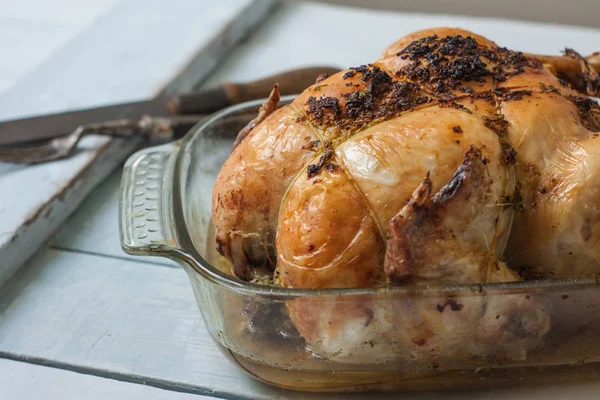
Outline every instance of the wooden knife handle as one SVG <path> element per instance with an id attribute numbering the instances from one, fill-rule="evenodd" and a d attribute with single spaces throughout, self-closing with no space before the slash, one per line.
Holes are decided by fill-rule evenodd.
<path id="1" fill-rule="evenodd" d="M 252 100 L 268 97 L 274 83 L 278 82 L 281 95 L 297 94 L 302 92 L 309 86 L 315 83 L 316 78 L 321 74 L 326 74 L 330 76 L 340 71 L 338 68 L 326 66 L 312 67 L 292 70 L 269 76 L 258 80 L 245 83 L 233 83 L 227 82 L 214 87 L 187 94 L 171 96 L 166 99 L 166 104 L 170 113 L 174 115 L 201 114 L 213 112 L 232 105 Z"/>

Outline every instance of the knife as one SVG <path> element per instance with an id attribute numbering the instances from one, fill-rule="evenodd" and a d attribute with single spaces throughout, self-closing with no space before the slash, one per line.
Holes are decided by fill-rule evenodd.
<path id="1" fill-rule="evenodd" d="M 139 120 L 145 116 L 162 117 L 196 114 L 208 114 L 228 106 L 255 99 L 268 97 L 274 83 L 278 81 L 280 93 L 284 95 L 300 93 L 315 82 L 316 78 L 323 74 L 332 75 L 341 69 L 329 66 L 316 66 L 306 68 L 290 70 L 254 81 L 243 83 L 226 82 L 214 87 L 179 95 L 160 96 L 147 100 L 43 115 L 10 120 L 0 122 L 0 146 L 13 145 L 56 138 L 72 131 L 79 126 L 117 120 Z"/>

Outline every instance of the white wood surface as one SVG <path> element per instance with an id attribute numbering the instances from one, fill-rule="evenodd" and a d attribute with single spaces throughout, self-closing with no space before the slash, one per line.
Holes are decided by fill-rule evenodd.
<path id="1" fill-rule="evenodd" d="M 76 208 L 82 199 L 101 181 L 106 178 L 125 155 L 135 149 L 135 142 L 120 140 L 111 140 L 89 137 L 78 146 L 81 151 L 69 159 L 38 166 L 22 166 L 0 165 L 0 185 L 2 189 L 0 200 L 0 275 L 0 288 L 4 285 L 16 271 Z"/>
<path id="2" fill-rule="evenodd" d="M 150 97 L 165 89 L 173 91 L 190 89 L 193 83 L 207 75 L 211 69 L 271 7 L 272 0 L 230 0 L 200 3 L 194 0 L 121 0 L 95 20 L 33 70 L 0 95 L 0 120 L 65 110 L 71 108 L 83 108 Z M 89 192 L 112 172 L 135 148 L 136 142 L 93 137 L 82 140 L 80 149 L 87 149 L 76 156 L 58 162 L 26 167 L 0 163 L 0 222 L 0 287 L 7 280 L 77 207 Z M 29 47 L 24 50 L 33 53 L 44 48 L 45 41 L 32 40 Z M 0 53 L 8 60 L 7 64 L 18 67 L 23 60 L 10 61 L 12 51 Z M 39 38 L 44 37 L 44 30 L 40 28 L 28 37 Z M 25 9 L 15 6 L 10 9 L 16 15 L 25 14 Z M 32 15 L 39 14 L 30 1 Z M 84 10 L 75 8 L 72 13 Z M 250 12 L 246 9 L 255 5 Z"/>
<path id="3" fill-rule="evenodd" d="M 88 24 L 115 4 L 117 0 L 100 0 L 87 7 L 73 6 L 74 0 L 58 0 L 51 5 L 34 0 L 28 0 L 17 2 L 2 0 L 0 4 L 0 49 L 0 100 L 0 119 L 9 114 L 11 108 L 27 109 L 29 106 L 21 99 L 5 95 L 10 87 L 19 87 L 19 81 L 37 66 L 44 64 L 47 58 L 79 33 Z M 18 165 L 0 163 L 0 222 L 0 257 L 3 261 L 0 265 L 0 288 L 27 256 L 31 254 L 48 234 L 48 228 L 55 229 L 58 221 L 62 222 L 73 209 L 68 202 L 58 203 L 53 211 L 42 206 L 53 194 L 60 194 L 60 189 L 64 186 L 60 180 L 76 177 L 71 171 L 85 169 L 86 161 L 90 156 L 91 150 L 85 150 L 72 159 L 40 167 L 24 168 Z M 80 196 L 90 190 L 94 185 L 93 175 L 90 180 L 71 191 Z M 30 229 L 28 223 L 49 212 L 41 223 L 34 223 L 34 229 Z M 81 145 L 97 146 L 102 145 L 95 139 L 91 138 Z M 31 181 L 31 186 L 22 183 Z"/>
<path id="4" fill-rule="evenodd" d="M 223 31 L 234 27 L 244 32 L 243 25 L 234 24 L 244 13 L 249 4 L 271 3 L 267 0 L 221 0 L 217 2 L 190 0 L 120 0 L 114 7 L 91 23 L 45 61 L 0 96 L 0 118 L 4 119 L 111 104 L 117 102 L 140 100 L 156 94 L 182 69 L 190 62 L 193 56 L 202 56 L 198 52 L 210 47 Z M 223 55 L 212 53 L 205 55 L 204 62 L 211 65 Z M 225 53 L 230 52 L 232 43 L 220 50 Z"/>
<path id="5" fill-rule="evenodd" d="M 164 258 L 154 257 L 133 256 L 125 253 L 121 248 L 120 242 L 118 221 L 119 193 L 122 172 L 122 168 L 118 168 L 110 177 L 100 184 L 96 190 L 82 202 L 81 206 L 48 243 L 55 249 L 127 259 L 138 262 L 160 264 L 180 268 L 172 261 Z"/>
<path id="6" fill-rule="evenodd" d="M 39 254 L 29 268 L 22 270 L 0 295 L 0 357 L 5 357 L 139 383 L 232 399 L 319 399 L 332 400 L 373 398 L 374 394 L 335 394 L 329 395 L 284 391 L 261 384 L 246 376 L 225 358 L 214 345 L 203 324 L 187 277 L 183 270 L 156 265 L 47 250 Z M 452 398 L 464 400 L 517 398 L 530 399 L 597 399 L 600 382 L 577 385 L 496 391 L 453 392 Z M 377 399 L 424 400 L 448 399 L 448 393 L 377 393 Z M 0 364 L 0 377 L 5 373 Z"/>
<path id="7" fill-rule="evenodd" d="M 238 370 L 221 355 L 204 329 L 187 277 L 181 269 L 168 267 L 165 261 L 128 258 L 119 248 L 117 226 L 117 190 L 120 172 L 116 172 L 106 183 L 94 191 L 57 234 L 54 245 L 59 249 L 43 250 L 0 293 L 0 356 L 76 370 L 99 376 L 113 376 L 134 382 L 145 381 L 149 385 L 183 389 L 198 393 L 226 398 L 289 399 L 343 399 L 347 398 L 418 399 L 503 399 L 508 398 L 595 399 L 600 391 L 600 384 L 539 388 L 524 390 L 483 391 L 467 393 L 372 394 L 352 396 L 342 395 L 325 396 L 281 391 L 253 381 Z M 600 48 L 600 30 L 558 27 L 507 21 L 439 16 L 425 16 L 376 12 L 310 4 L 288 4 L 283 7 L 253 36 L 229 57 L 207 84 L 228 80 L 240 81 L 257 78 L 280 70 L 317 63 L 332 63 L 341 67 L 357 65 L 373 60 L 386 45 L 409 31 L 437 25 L 463 26 L 489 36 L 503 45 L 524 50 L 556 54 L 565 46 L 573 46 L 584 54 Z"/>
<path id="8" fill-rule="evenodd" d="M 230 397 L 236 396 L 266 399 L 280 399 L 284 392 L 256 382 L 242 373 L 221 354 L 207 333 L 200 316 L 190 284 L 184 270 L 154 265 L 48 250 L 43 252 L 0 293 L 0 354 L 39 359 L 52 363 L 67 364 L 81 370 L 89 370 L 97 374 L 127 374 L 141 376 L 147 381 L 159 381 L 174 387 L 181 386 L 200 393 L 213 392 Z"/>
<path id="9" fill-rule="evenodd" d="M 114 6 L 120 0 L 96 0 L 92 2 L 82 2 L 78 0 L 57 0 L 49 2 L 42 2 L 38 0 L 0 0 L 0 45 L 2 61 L 0 65 L 0 93 L 14 85 L 54 52 L 58 50 L 94 20 Z"/>
<path id="10" fill-rule="evenodd" d="M 25 399 L 30 400 L 101 400 L 112 399 L 147 400 L 206 400 L 210 397 L 170 391 L 138 384 L 134 384 L 82 374 L 64 370 L 4 359 L 0 359 L 0 395 L 2 399 L 11 400 Z"/>

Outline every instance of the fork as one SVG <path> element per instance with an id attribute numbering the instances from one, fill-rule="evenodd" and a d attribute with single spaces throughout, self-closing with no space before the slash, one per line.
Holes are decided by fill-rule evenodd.
<path id="1" fill-rule="evenodd" d="M 71 133 L 48 140 L 38 142 L 31 144 L 0 147 L 0 162 L 34 164 L 52 161 L 65 158 L 72 153 L 81 139 L 86 135 L 95 134 L 126 138 L 134 136 L 141 136 L 150 141 L 169 141 L 176 137 L 180 137 L 194 125 L 207 116 L 201 115 L 187 115 L 170 118 L 153 118 L 149 116 L 142 117 L 139 121 L 125 120 L 110 121 L 102 123 L 98 123 L 79 126 Z"/>

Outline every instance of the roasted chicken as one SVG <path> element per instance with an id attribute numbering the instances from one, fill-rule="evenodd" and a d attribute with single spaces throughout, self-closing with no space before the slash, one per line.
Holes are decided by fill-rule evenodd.
<path id="1" fill-rule="evenodd" d="M 213 221 L 218 251 L 233 263 L 232 274 L 251 282 L 273 276 L 273 284 L 295 288 L 363 288 L 466 283 L 511 282 L 533 277 L 550 278 L 580 277 L 600 272 L 600 130 L 600 106 L 586 94 L 596 95 L 600 80 L 584 59 L 571 53 L 582 66 L 580 86 L 565 81 L 564 66 L 504 48 L 474 33 L 460 29 L 440 28 L 411 33 L 387 48 L 375 63 L 351 68 L 313 84 L 286 106 L 276 108 L 279 98 L 276 86 L 255 120 L 242 131 L 218 177 L 213 191 Z M 366 354 L 375 361 L 395 354 L 394 348 L 418 355 L 440 351 L 478 356 L 478 344 L 496 345 L 510 357 L 519 357 L 540 341 L 550 327 L 550 310 L 538 300 L 517 296 L 475 296 L 460 300 L 449 298 L 400 300 L 394 309 L 382 308 L 372 299 L 317 306 L 302 298 L 288 306 L 291 320 L 310 346 L 324 356 Z"/>

